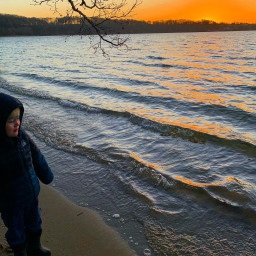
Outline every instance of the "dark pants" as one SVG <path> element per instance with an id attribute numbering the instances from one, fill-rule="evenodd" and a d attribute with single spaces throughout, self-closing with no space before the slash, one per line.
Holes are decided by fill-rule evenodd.
<path id="1" fill-rule="evenodd" d="M 38 206 L 38 200 L 37 198 L 32 201 L 34 202 L 29 204 L 22 207 L 2 212 L 1 216 L 4 223 L 8 230 L 5 235 L 6 239 L 10 246 L 14 245 L 13 246 L 22 244 L 26 242 L 26 233 L 36 233 L 40 231 L 41 231 L 41 226 L 42 222 L 41 220 L 40 209 Z"/>

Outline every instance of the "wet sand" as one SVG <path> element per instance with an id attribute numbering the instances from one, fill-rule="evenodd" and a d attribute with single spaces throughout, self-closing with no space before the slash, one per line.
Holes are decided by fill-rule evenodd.
<path id="1" fill-rule="evenodd" d="M 81 256 L 131 256 L 136 255 L 120 237 L 118 233 L 105 224 L 101 217 L 96 213 L 89 209 L 74 205 L 58 192 L 49 186 L 41 185 L 41 192 L 39 197 L 41 210 L 42 211 L 43 227 L 42 244 L 46 247 L 50 248 L 52 252 L 52 256 L 68 256 L 72 255 Z M 0 219 L 0 244 L 3 244 L 5 249 L 6 242 L 4 238 L 4 233 L 7 231 Z M 0 255 L 13 255 L 9 252 L 3 252 L 3 249 L 0 249 Z"/>

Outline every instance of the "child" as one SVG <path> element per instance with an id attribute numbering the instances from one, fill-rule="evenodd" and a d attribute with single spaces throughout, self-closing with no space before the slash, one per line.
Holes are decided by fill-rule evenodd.
<path id="1" fill-rule="evenodd" d="M 51 251 L 41 247 L 40 238 L 42 231 L 41 224 L 40 209 L 38 206 L 38 197 L 40 189 L 38 178 L 45 184 L 49 184 L 53 179 L 53 174 L 41 152 L 27 134 L 20 128 L 24 110 L 22 103 L 17 99 L 4 93 L 0 93 L 0 210 L 2 219 L 7 228 L 6 239 L 13 251 L 15 256 L 51 256 Z"/>

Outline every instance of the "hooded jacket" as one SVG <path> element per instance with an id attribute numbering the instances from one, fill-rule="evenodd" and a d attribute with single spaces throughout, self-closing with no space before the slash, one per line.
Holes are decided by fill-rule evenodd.
<path id="1" fill-rule="evenodd" d="M 38 148 L 28 135 L 20 128 L 19 131 L 18 136 L 14 138 L 8 137 L 5 130 L 6 123 L 9 116 L 14 109 L 19 108 L 20 110 L 20 122 L 21 124 L 24 111 L 24 108 L 21 102 L 17 99 L 4 93 L 0 93 L 0 212 L 11 208 L 20 207 L 32 202 L 33 199 L 38 197 L 40 189 L 38 178 L 45 184 L 49 184 L 53 179 L 53 174 L 44 157 Z"/>

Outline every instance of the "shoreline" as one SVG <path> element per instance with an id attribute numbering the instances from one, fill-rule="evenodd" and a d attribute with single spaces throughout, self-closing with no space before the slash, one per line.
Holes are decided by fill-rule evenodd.
<path id="1" fill-rule="evenodd" d="M 122 33 L 118 35 L 137 35 L 144 34 L 142 35 L 153 34 L 175 34 L 194 33 L 208 33 L 225 32 L 223 33 L 230 32 L 247 32 L 256 31 L 256 29 L 243 29 L 239 30 L 212 30 L 194 31 L 170 31 L 166 32 L 162 31 L 158 32 L 133 32 Z M 53 36 L 60 37 L 71 37 L 75 36 L 84 37 L 89 36 L 85 34 L 84 35 L 74 34 L 57 34 L 39 35 L 28 35 L 24 34 L 26 35 L 0 35 L 0 38 L 4 38 L 23 37 L 55 37 Z M 97 34 L 93 34 L 93 36 L 97 36 Z"/>
<path id="2" fill-rule="evenodd" d="M 103 219 L 97 213 L 90 209 L 78 206 L 68 201 L 65 197 L 52 187 L 41 184 L 41 191 L 39 197 L 39 201 L 43 223 L 43 232 L 41 241 L 43 245 L 51 250 L 53 256 L 68 256 L 72 255 L 81 256 L 136 256 L 135 252 L 131 249 L 127 243 L 121 239 L 120 235 L 114 230 L 104 223 Z M 7 243 L 5 240 L 4 236 L 6 229 L 3 224 L 2 220 L 0 220 L 0 243 L 6 248 Z M 1 255 L 14 255 L 8 251 L 3 253 L 3 249 L 0 248 Z"/>

